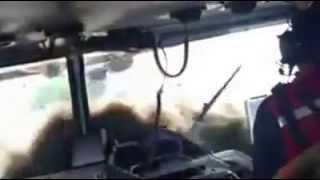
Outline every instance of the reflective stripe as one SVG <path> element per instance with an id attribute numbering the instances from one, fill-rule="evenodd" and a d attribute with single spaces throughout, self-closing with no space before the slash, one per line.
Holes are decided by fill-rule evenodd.
<path id="1" fill-rule="evenodd" d="M 305 106 L 294 110 L 294 114 L 296 119 L 299 120 L 300 120 L 308 116 L 312 115 L 313 112 L 307 107 Z"/>
<path id="2" fill-rule="evenodd" d="M 294 110 L 294 115 L 297 120 L 300 120 L 304 118 L 313 114 L 313 112 L 309 107 L 305 106 L 298 108 Z M 278 123 L 281 129 L 282 128 L 287 124 L 287 123 L 284 117 L 282 116 L 278 116 Z M 320 99 L 316 99 L 314 102 L 314 105 L 318 108 L 320 109 Z"/>
<path id="3" fill-rule="evenodd" d="M 278 117 L 278 121 L 280 128 L 283 128 L 287 123 L 284 117 L 283 116 L 279 116 L 281 117 Z"/>

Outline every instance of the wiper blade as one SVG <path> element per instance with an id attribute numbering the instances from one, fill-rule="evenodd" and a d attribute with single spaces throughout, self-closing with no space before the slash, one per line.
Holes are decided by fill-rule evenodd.
<path id="1" fill-rule="evenodd" d="M 231 76 L 223 85 L 213 97 L 209 102 L 204 104 L 203 109 L 201 113 L 197 119 L 196 117 L 196 120 L 201 121 L 203 121 L 204 117 L 210 109 L 214 103 L 215 103 L 217 99 L 222 93 L 229 84 L 237 74 L 240 70 L 242 66 L 240 65 L 233 73 Z"/>

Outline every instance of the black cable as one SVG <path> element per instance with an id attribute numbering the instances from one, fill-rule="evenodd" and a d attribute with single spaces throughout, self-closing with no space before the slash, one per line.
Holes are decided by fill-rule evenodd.
<path id="1" fill-rule="evenodd" d="M 160 124 L 160 120 L 162 104 L 162 95 L 165 83 L 166 77 L 164 74 L 163 80 L 160 87 L 157 92 L 157 104 L 155 120 L 155 124 L 156 132 L 158 132 L 157 130 Z M 165 67 L 167 70 L 168 66 L 168 57 L 166 52 L 161 43 L 160 42 L 160 47 L 162 51 L 165 58 Z"/>
<path id="2" fill-rule="evenodd" d="M 162 95 L 165 83 L 166 77 L 164 74 L 163 80 L 160 87 L 157 92 L 157 104 L 156 108 L 155 123 L 155 127 L 157 131 L 158 128 L 160 123 L 160 119 L 162 104 Z M 161 43 L 160 42 L 160 46 L 162 51 L 165 58 L 165 67 L 167 70 L 168 66 L 168 60 L 166 52 Z"/>
<path id="3" fill-rule="evenodd" d="M 161 86 L 161 87 L 157 92 L 157 106 L 156 110 L 155 123 L 155 128 L 158 129 L 160 122 L 161 111 L 162 105 L 162 100 L 163 86 Z"/>
<path id="4" fill-rule="evenodd" d="M 163 86 L 163 83 L 157 92 L 156 100 L 157 100 L 156 112 L 155 116 L 154 131 L 154 136 L 153 134 L 154 141 L 152 142 L 157 142 L 157 141 L 159 138 L 159 130 L 160 120 L 162 105 L 162 96 L 164 84 Z M 151 162 L 156 153 L 157 145 L 158 144 L 151 144 L 151 149 L 148 160 Z"/>
<path id="5" fill-rule="evenodd" d="M 155 143 L 159 137 L 159 131 L 160 121 L 162 106 L 162 95 L 166 78 L 165 74 L 164 77 L 160 87 L 157 92 L 157 94 L 156 98 L 157 102 L 155 118 L 154 131 L 154 135 Z M 162 51 L 165 58 L 165 68 L 167 69 L 168 64 L 168 60 L 166 52 L 163 47 L 161 43 L 160 42 L 160 46 Z M 151 161 L 155 155 L 156 148 L 155 146 L 157 145 L 153 145 L 151 151 L 150 158 L 149 160 Z"/>
<path id="6" fill-rule="evenodd" d="M 185 37 L 184 44 L 184 61 L 182 67 L 178 73 L 174 74 L 170 74 L 163 68 L 161 63 L 160 60 L 158 50 L 158 38 L 157 40 L 155 33 L 154 36 L 154 41 L 153 48 L 154 56 L 157 66 L 162 74 L 164 74 L 166 77 L 175 78 L 181 75 L 185 70 L 187 66 L 189 57 L 189 34 L 187 26 L 187 24 L 184 24 Z"/>

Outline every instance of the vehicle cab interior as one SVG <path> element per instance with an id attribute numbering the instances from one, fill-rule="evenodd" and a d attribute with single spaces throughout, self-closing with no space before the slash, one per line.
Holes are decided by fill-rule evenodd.
<path id="1" fill-rule="evenodd" d="M 268 55 L 277 48 L 277 35 L 287 28 L 288 20 L 293 14 L 309 7 L 311 1 L 232 1 L 38 1 L 1 1 L 0 6 L 0 71 L 1 113 L 3 117 L 0 124 L 0 177 L 7 178 L 55 179 L 171 178 L 188 179 L 221 178 L 232 179 L 253 178 L 253 164 L 251 148 L 253 143 L 252 130 L 257 106 L 269 87 L 280 78 L 276 76 L 264 81 L 256 77 L 262 85 L 257 91 L 245 91 L 250 85 L 243 85 L 244 79 L 254 78 L 258 74 L 243 73 L 250 68 L 242 63 L 258 57 L 266 59 L 273 58 L 262 70 L 279 66 L 273 62 L 277 60 L 278 54 Z M 251 42 L 250 57 L 242 48 L 246 48 L 245 42 Z M 226 116 L 212 114 L 220 111 L 219 107 L 224 108 Z M 268 45 L 267 37 L 273 37 L 274 46 Z M 214 39 L 212 44 L 197 45 Z M 229 103 L 236 99 L 237 106 Z M 253 66 L 260 63 L 252 60 Z M 255 47 L 267 53 L 262 54 Z M 228 103 L 222 104 L 224 97 Z M 190 104 L 188 98 L 195 100 Z M 245 55 L 238 57 L 237 52 Z M 239 91 L 247 93 L 243 96 Z"/>

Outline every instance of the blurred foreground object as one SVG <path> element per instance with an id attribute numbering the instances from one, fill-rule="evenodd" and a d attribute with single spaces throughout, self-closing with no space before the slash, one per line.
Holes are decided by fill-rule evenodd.
<path id="1" fill-rule="evenodd" d="M 319 157 L 320 151 L 320 146 L 319 144 L 312 147 L 307 150 L 302 154 L 279 170 L 276 176 L 274 177 L 277 179 L 287 179 L 296 178 L 307 179 L 314 178 L 319 179 L 320 177 L 320 155 Z"/>
<path id="2" fill-rule="evenodd" d="M 311 7 L 314 3 L 313 1 L 294 1 L 295 6 L 300 10 L 306 10 Z"/>

